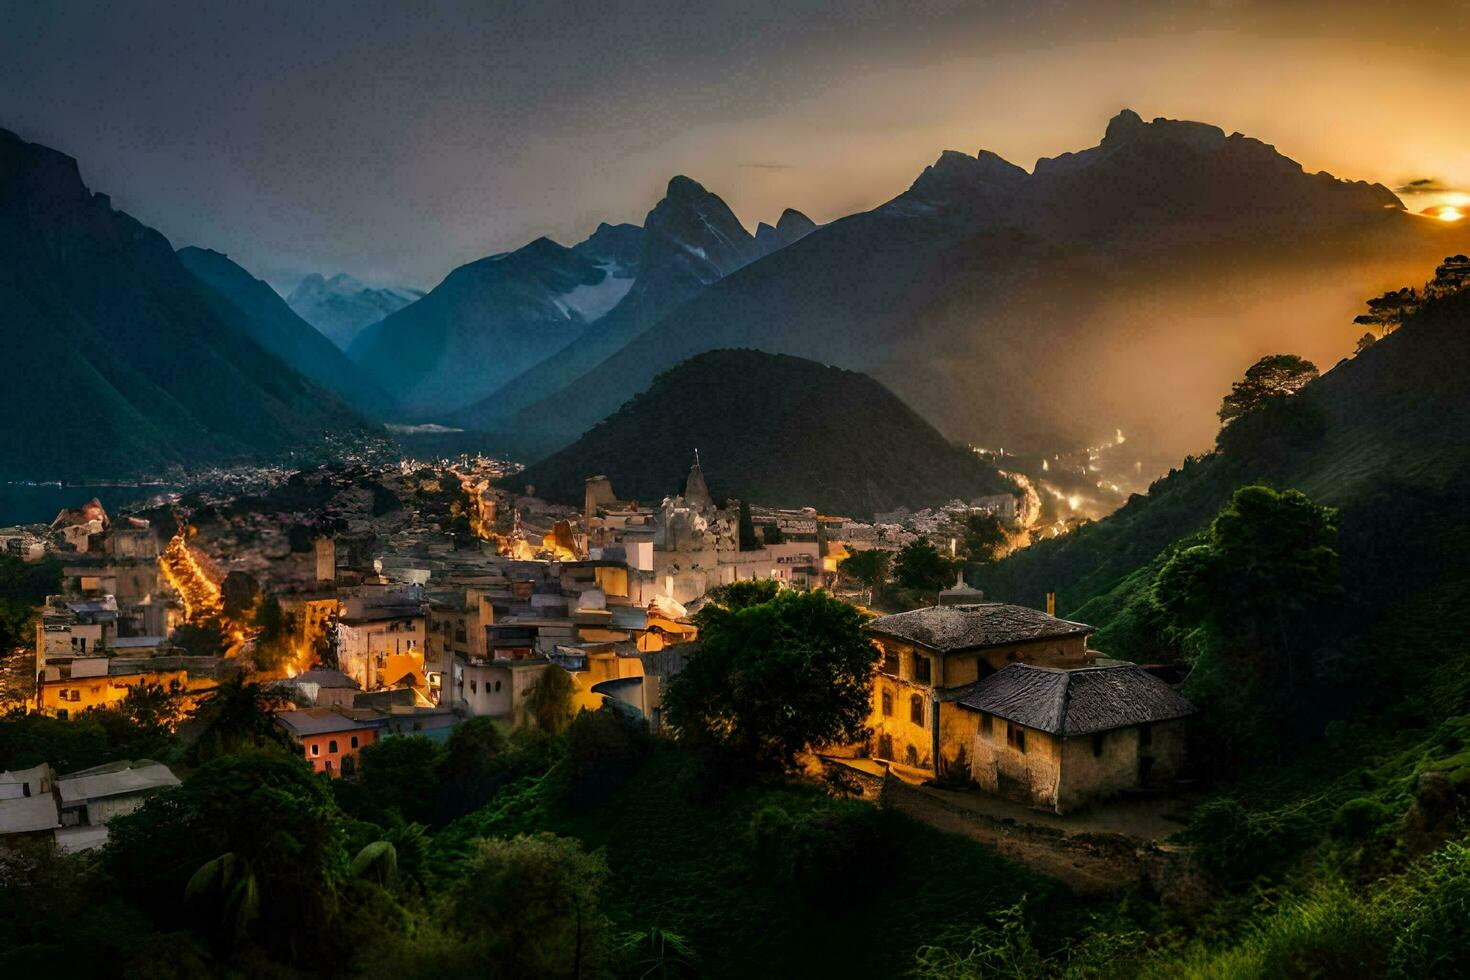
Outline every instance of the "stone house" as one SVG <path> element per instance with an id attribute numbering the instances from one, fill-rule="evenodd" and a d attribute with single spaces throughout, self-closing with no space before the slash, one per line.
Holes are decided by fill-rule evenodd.
<path id="1" fill-rule="evenodd" d="M 970 685 L 944 692 L 942 718 L 940 744 L 953 749 L 957 761 L 968 761 L 968 776 L 984 790 L 1061 813 L 1131 790 L 1166 786 L 1182 771 L 1187 757 L 1186 719 L 1195 712 L 1194 706 L 1163 681 L 1134 664 L 1121 664 L 1065 669 L 1016 663 Z"/>
<path id="2" fill-rule="evenodd" d="M 1011 664 L 1021 662 L 1054 666 L 1084 666 L 1091 662 L 1086 643 L 1093 627 L 1059 619 L 1028 607 L 984 602 L 930 607 L 873 619 L 865 627 L 879 649 L 880 659 L 874 676 L 873 709 L 869 724 L 874 732 L 874 756 L 921 769 L 935 770 L 935 760 L 945 753 L 955 762 L 958 746 L 941 750 L 936 714 L 940 709 L 940 692 L 968 685 Z"/>
<path id="3" fill-rule="evenodd" d="M 1166 684 L 1134 665 L 1097 666 L 1086 641 L 1094 629 L 1026 607 L 990 602 L 973 602 L 938 606 L 877 618 L 866 627 L 881 655 L 874 675 L 869 752 L 877 758 L 942 776 L 972 781 L 987 790 L 1060 812 L 1128 789 L 1167 783 L 1185 763 L 1183 719 L 1195 710 Z"/>

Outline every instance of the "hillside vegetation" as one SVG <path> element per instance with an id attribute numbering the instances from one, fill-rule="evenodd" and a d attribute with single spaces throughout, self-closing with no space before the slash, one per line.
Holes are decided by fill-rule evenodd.
<path id="1" fill-rule="evenodd" d="M 1189 461 L 1110 518 L 1031 548 L 980 573 L 993 595 L 1036 604 L 1045 590 L 1056 589 L 1062 613 L 1100 626 L 1095 645 L 1117 657 L 1180 663 L 1187 691 L 1204 710 L 1196 757 L 1214 779 L 1185 836 L 1220 893 L 1204 921 L 1166 915 L 1169 928 L 1115 964 L 1120 976 L 1463 976 L 1470 952 L 1451 920 L 1463 916 L 1470 893 L 1465 817 L 1470 811 L 1470 668 L 1458 625 L 1470 612 L 1470 524 L 1464 488 L 1470 469 L 1470 293 L 1431 298 L 1399 328 L 1288 398 L 1273 399 L 1223 429 L 1215 452 Z M 1316 502 L 1317 540 L 1331 544 L 1339 559 L 1276 589 L 1264 632 L 1181 604 L 1181 595 L 1238 523 L 1245 502 L 1302 501 L 1288 487 Z M 1270 582 L 1270 569 L 1245 561 L 1228 569 L 1204 601 L 1220 609 Z M 1239 490 L 1250 485 L 1279 487 L 1283 493 Z"/>
<path id="2" fill-rule="evenodd" d="M 655 379 L 651 386 L 567 448 L 535 464 L 508 482 L 515 488 L 533 487 L 539 497 L 570 504 L 581 503 L 585 478 L 607 474 L 618 496 L 651 504 L 682 490 L 696 448 L 712 492 L 719 498 L 731 497 L 768 506 L 812 506 L 829 513 L 863 517 L 902 506 L 915 508 L 1012 489 L 1009 483 L 975 454 L 950 442 L 884 387 L 867 376 L 794 357 L 749 350 L 719 350 L 696 356 Z"/>

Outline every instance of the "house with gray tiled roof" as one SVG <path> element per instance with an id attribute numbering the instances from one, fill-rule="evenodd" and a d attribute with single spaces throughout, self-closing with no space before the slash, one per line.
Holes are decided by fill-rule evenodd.
<path id="1" fill-rule="evenodd" d="M 875 675 L 869 753 L 876 758 L 942 776 L 969 780 L 986 790 L 1060 812 L 1129 790 L 1164 787 L 1184 767 L 1185 720 L 1195 709 L 1165 682 L 1132 664 L 1111 662 L 1105 667 L 1087 645 L 1094 628 L 1026 607 L 996 602 L 970 602 L 925 608 L 872 619 L 865 627 L 881 654 Z"/>

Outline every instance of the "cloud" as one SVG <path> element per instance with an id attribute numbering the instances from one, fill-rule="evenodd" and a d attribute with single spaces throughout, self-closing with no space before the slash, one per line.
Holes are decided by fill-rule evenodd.
<path id="1" fill-rule="evenodd" d="M 1403 194 L 1415 194 L 1442 193 L 1453 189 L 1442 183 L 1437 177 L 1423 177 L 1407 181 L 1395 189 L 1396 193 Z"/>
<path id="2" fill-rule="evenodd" d="M 749 161 L 738 164 L 742 168 L 749 169 L 779 171 L 796 169 L 796 165 L 780 162 L 758 161 Z"/>

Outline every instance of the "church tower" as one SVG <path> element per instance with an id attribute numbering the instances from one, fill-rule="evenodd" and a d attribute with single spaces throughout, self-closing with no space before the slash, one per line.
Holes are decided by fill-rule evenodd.
<path id="1" fill-rule="evenodd" d="M 715 504 L 708 488 L 700 465 L 698 452 L 697 448 L 694 453 L 694 461 L 688 476 L 683 496 L 686 505 L 698 511 L 715 510 Z"/>

